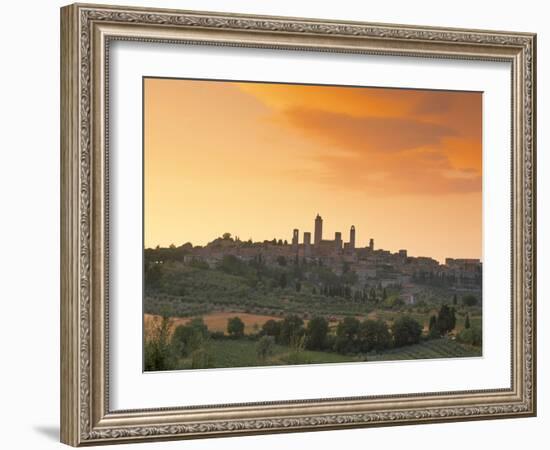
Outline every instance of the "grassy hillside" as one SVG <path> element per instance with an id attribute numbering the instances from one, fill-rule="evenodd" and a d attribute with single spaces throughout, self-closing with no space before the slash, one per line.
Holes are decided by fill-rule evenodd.
<path id="1" fill-rule="evenodd" d="M 144 312 L 148 314 L 166 314 L 173 317 L 183 317 L 202 316 L 212 313 L 237 312 L 267 316 L 281 316 L 291 314 L 296 314 L 305 319 L 313 315 L 332 316 L 357 316 L 364 317 L 370 313 L 390 323 L 396 315 L 406 312 L 427 326 L 430 315 L 436 313 L 442 303 L 449 303 L 453 295 L 447 290 L 439 288 L 429 288 L 429 300 L 422 300 L 413 306 L 394 301 L 399 297 L 398 288 L 374 289 L 376 297 L 375 301 L 362 297 L 361 293 L 367 289 L 358 290 L 357 286 L 344 290 L 345 294 L 328 294 L 320 289 L 316 280 L 323 277 L 330 279 L 336 275 L 329 276 L 328 269 L 323 267 L 305 266 L 299 282 L 292 276 L 292 268 L 272 268 L 258 279 L 256 275 L 250 275 L 248 267 L 243 268 L 243 273 L 236 271 L 229 273 L 220 269 L 189 266 L 178 262 L 170 262 L 162 265 L 161 273 L 153 288 L 146 285 Z M 458 309 L 459 315 L 468 311 L 471 319 L 481 316 L 481 306 L 465 307 L 459 304 Z M 286 280 L 284 286 L 274 280 L 284 274 Z"/>

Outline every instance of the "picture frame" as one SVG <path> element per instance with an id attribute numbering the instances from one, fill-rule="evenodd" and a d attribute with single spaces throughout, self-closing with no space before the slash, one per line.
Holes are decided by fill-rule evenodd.
<path id="1" fill-rule="evenodd" d="M 442 28 L 157 9 L 75 4 L 61 8 L 61 441 L 72 446 L 243 435 L 534 416 L 536 409 L 536 35 L 529 33 Z M 416 58 L 420 60 L 494 61 L 510 64 L 511 135 L 510 214 L 511 275 L 510 324 L 510 385 L 505 388 L 417 392 L 388 395 L 362 395 L 325 398 L 243 401 L 224 404 L 128 409 L 112 409 L 109 288 L 114 279 L 109 264 L 111 256 L 109 187 L 116 172 L 111 171 L 109 141 L 112 132 L 109 113 L 111 45 L 117 41 L 165 44 L 197 44 L 225 48 L 241 48 Z"/>

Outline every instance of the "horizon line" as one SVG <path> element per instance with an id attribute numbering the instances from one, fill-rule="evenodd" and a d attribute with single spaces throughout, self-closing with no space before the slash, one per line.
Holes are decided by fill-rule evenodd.
<path id="1" fill-rule="evenodd" d="M 445 265 L 445 259 L 466 260 L 478 260 L 481 264 L 484 260 L 480 257 L 467 257 L 445 256 L 444 260 L 442 261 L 434 257 L 426 255 L 410 255 L 407 248 L 399 248 L 398 250 L 394 251 L 382 248 L 373 249 L 374 252 L 379 251 L 386 251 L 396 255 L 401 250 L 407 251 L 407 257 L 418 258 L 430 258 L 438 262 L 442 265 Z M 171 246 L 178 248 L 182 247 L 188 244 L 190 244 L 193 248 L 200 247 L 204 248 L 213 242 L 217 239 L 223 239 L 222 235 L 203 245 L 196 245 L 189 241 L 178 245 L 171 243 L 163 247 L 159 243 L 155 246 L 146 246 L 144 242 L 143 250 L 155 250 L 159 248 L 171 248 Z M 233 241 L 243 243 L 252 241 L 252 244 L 259 244 L 272 243 L 273 240 L 282 241 L 284 245 L 292 246 L 292 243 L 287 239 L 279 239 L 275 238 L 269 239 L 265 239 L 261 241 L 255 241 L 251 238 L 244 240 L 241 239 L 237 236 L 229 233 Z M 360 250 L 370 248 L 366 244 L 365 246 L 355 247 L 355 249 Z M 304 242 L 297 244 L 300 245 L 304 245 Z M 309 244 L 314 247 L 314 243 Z M 238 237 L 238 241 L 234 240 Z M 284 244 L 286 240 L 287 244 Z"/>

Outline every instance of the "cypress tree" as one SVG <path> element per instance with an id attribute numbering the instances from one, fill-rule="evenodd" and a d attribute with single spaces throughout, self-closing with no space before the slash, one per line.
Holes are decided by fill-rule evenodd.
<path id="1" fill-rule="evenodd" d="M 429 325 L 429 331 L 431 331 L 436 327 L 437 321 L 436 317 L 433 314 L 430 318 Z"/>
<path id="2" fill-rule="evenodd" d="M 454 307 L 453 306 L 450 310 L 449 325 L 450 329 L 448 330 L 451 331 L 455 328 L 456 324 L 456 312 Z"/>
<path id="3" fill-rule="evenodd" d="M 430 317 L 429 326 L 428 337 L 431 339 L 435 339 L 440 337 L 440 332 L 439 327 L 437 322 L 437 318 L 434 314 Z"/>

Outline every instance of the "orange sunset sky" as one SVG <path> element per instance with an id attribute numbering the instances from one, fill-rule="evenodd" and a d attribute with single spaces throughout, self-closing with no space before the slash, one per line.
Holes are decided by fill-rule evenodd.
<path id="1" fill-rule="evenodd" d="M 374 237 L 375 247 L 395 251 L 406 248 L 411 256 L 430 256 L 442 261 L 447 257 L 482 258 L 482 93 L 379 88 L 316 86 L 284 84 L 225 82 L 145 78 L 144 83 L 144 241 L 145 247 L 180 245 L 186 242 L 202 246 L 227 231 L 243 240 L 291 239 L 294 227 L 299 229 L 301 243 L 304 231 L 312 231 L 316 213 L 324 217 L 323 238 L 333 239 L 335 231 L 341 231 L 344 240 L 348 241 L 350 225 L 355 225 L 357 246 L 364 246 Z"/>

